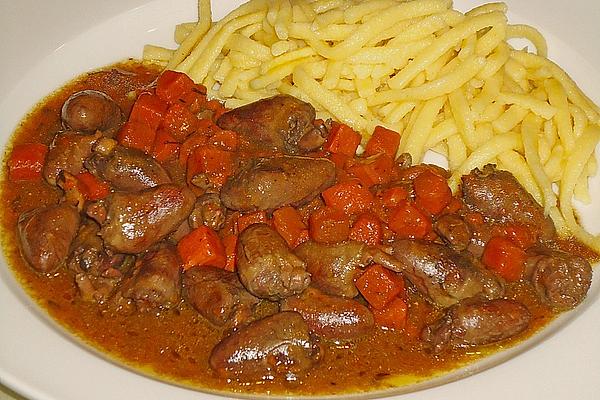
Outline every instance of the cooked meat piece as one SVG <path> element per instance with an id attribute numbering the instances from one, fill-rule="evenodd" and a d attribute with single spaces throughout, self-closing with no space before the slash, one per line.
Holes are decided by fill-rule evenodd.
<path id="1" fill-rule="evenodd" d="M 480 299 L 471 299 L 459 303 L 447 309 L 444 316 L 424 329 L 422 333 L 422 339 L 430 344 L 436 353 L 448 348 L 457 348 L 490 344 L 504 340 L 523 332 L 528 326 L 531 319 L 531 315 L 525 306 L 513 300 L 501 299 L 488 300 Z"/>
<path id="2" fill-rule="evenodd" d="M 95 132 L 96 131 L 114 131 L 123 123 L 123 115 L 119 107 L 109 96 L 102 92 L 91 90 L 83 90 L 72 94 L 63 105 L 61 113 L 62 124 L 66 128 L 81 131 Z"/>
<path id="3" fill-rule="evenodd" d="M 110 183 L 115 189 L 125 191 L 137 191 L 171 182 L 169 176 L 162 166 L 153 158 L 136 149 L 117 146 L 107 156 L 97 153 L 93 154 L 85 164 L 88 170 L 98 177 Z"/>
<path id="4" fill-rule="evenodd" d="M 77 233 L 80 221 L 80 215 L 76 208 L 63 202 L 62 204 L 34 209 L 21 215 L 18 221 L 18 233 L 22 255 L 32 268 L 38 272 L 49 274 L 57 270 L 66 261 L 71 244 Z"/>
<path id="5" fill-rule="evenodd" d="M 43 175 L 47 182 L 55 186 L 58 175 L 61 171 L 65 171 L 75 175 L 84 171 L 84 162 L 92 153 L 92 148 L 94 144 L 101 136 L 101 134 L 84 134 L 68 131 L 57 134 L 54 139 L 47 154 L 46 161 L 43 167 Z"/>
<path id="6" fill-rule="evenodd" d="M 133 300 L 138 310 L 142 312 L 155 309 L 167 309 L 175 307 L 179 303 L 181 292 L 181 262 L 174 246 L 166 245 L 149 252 L 136 262 L 137 268 L 132 277 L 124 286 L 122 293 L 123 297 Z"/>
<path id="7" fill-rule="evenodd" d="M 65 171 L 61 171 L 58 176 L 56 180 L 56 184 L 63 192 L 63 196 L 62 201 L 68 204 L 72 205 L 76 207 L 78 211 L 82 211 L 86 203 L 86 199 L 82 188 L 79 184 L 78 178 L 70 173 Z"/>
<path id="8" fill-rule="evenodd" d="M 456 303 L 460 300 L 481 294 L 488 298 L 497 298 L 503 294 L 503 288 L 500 282 L 490 273 L 486 270 L 475 267 L 467 257 L 439 244 L 408 240 L 397 240 L 392 244 L 394 257 L 400 261 L 406 268 L 401 272 L 431 301 L 439 306 L 446 307 Z"/>
<path id="9" fill-rule="evenodd" d="M 294 251 L 296 255 L 306 262 L 307 270 L 311 275 L 311 285 L 328 294 L 338 296 L 351 298 L 359 294 L 354 282 L 360 273 L 359 268 L 363 268 L 373 262 L 377 263 L 395 272 L 403 272 L 405 268 L 403 264 L 395 258 L 377 247 L 368 246 L 362 242 L 350 241 L 330 245 L 307 241 L 297 247 Z"/>
<path id="10" fill-rule="evenodd" d="M 472 255 L 476 258 L 481 258 L 485 249 L 487 242 L 493 237 L 495 233 L 493 230 L 494 224 L 485 224 L 487 223 L 480 224 L 468 223 L 469 228 L 471 233 L 471 238 L 466 250 Z"/>
<path id="11" fill-rule="evenodd" d="M 560 251 L 536 247 L 527 251 L 528 258 L 526 264 L 526 275 L 532 283 L 541 300 L 557 311 L 565 311 L 573 308 L 584 300 L 591 285 L 592 277 L 592 269 L 588 261 L 581 257 Z"/>
<path id="12" fill-rule="evenodd" d="M 214 193 L 208 193 L 197 198 L 194 208 L 189 217 L 189 224 L 192 229 L 194 229 L 204 225 L 216 231 L 220 230 L 224 226 L 226 217 L 226 209 L 221 202 L 218 194 Z"/>
<path id="13" fill-rule="evenodd" d="M 301 292 L 310 284 L 310 274 L 305 270 L 306 266 L 302 260 L 293 254 L 283 238 L 273 229 L 263 223 L 251 225 L 239 234 L 237 248 L 237 271 L 241 281 L 248 291 L 257 297 L 276 301 Z"/>
<path id="14" fill-rule="evenodd" d="M 435 231 L 442 239 L 446 243 L 453 249 L 456 251 L 463 251 L 469 246 L 471 239 L 471 230 L 468 225 L 463 219 L 456 215 L 450 214 L 442 216 L 436 220 L 433 227 Z"/>
<path id="15" fill-rule="evenodd" d="M 102 227 L 100 233 L 107 247 L 117 252 L 134 254 L 142 252 L 148 249 L 178 227 L 189 215 L 193 207 L 195 200 L 193 193 L 188 189 L 171 184 L 165 184 L 139 192 L 132 193 L 118 192 L 112 194 L 104 200 L 107 207 L 105 220 L 101 223 Z"/>
<path id="16" fill-rule="evenodd" d="M 326 141 L 325 137 L 324 137 L 327 133 L 327 131 L 324 131 L 317 128 L 310 128 L 309 126 L 310 130 L 306 133 L 298 140 L 297 145 L 298 148 L 301 153 L 304 153 L 319 149 Z"/>
<path id="17" fill-rule="evenodd" d="M 219 376 L 234 379 L 244 382 L 268 381 L 275 379 L 283 379 L 293 381 L 310 369 L 318 360 L 320 356 L 320 349 L 310 336 L 308 326 L 299 313 L 292 312 L 281 312 L 254 322 L 225 338 L 213 348 L 209 361 L 210 366 Z"/>
<path id="18" fill-rule="evenodd" d="M 100 230 L 100 226 L 89 218 L 85 218 L 78 230 L 77 234 L 72 243 L 73 250 L 69 256 L 67 263 L 68 269 L 76 273 L 79 272 L 93 270 L 99 264 L 103 262 L 102 257 L 107 254 L 104 250 L 102 239 L 98 236 Z"/>
<path id="19" fill-rule="evenodd" d="M 325 141 L 318 129 L 314 127 L 315 111 L 311 105 L 288 95 L 279 95 L 274 97 L 262 100 L 228 111 L 219 118 L 217 123 L 221 128 L 238 132 L 250 146 L 250 150 L 259 151 L 284 152 L 288 154 L 295 154 L 313 150 L 319 148 Z"/>
<path id="20" fill-rule="evenodd" d="M 555 237 L 555 227 L 550 217 L 544 215 L 544 210 L 535 200 L 519 183 L 513 175 L 506 171 L 497 170 L 493 165 L 486 165 L 482 171 L 475 169 L 468 175 L 462 177 L 462 195 L 464 203 L 470 210 L 480 212 L 485 216 L 501 223 L 514 223 L 531 227 L 532 231 L 540 232 L 541 240 L 550 240 Z"/>
<path id="21" fill-rule="evenodd" d="M 75 273 L 75 282 L 84 301 L 102 303 L 112 296 L 120 283 L 129 272 L 135 260 L 134 256 L 128 256 L 121 254 L 109 254 L 104 247 L 102 239 L 98 235 L 101 227 L 90 219 L 85 219 L 81 225 L 72 244 L 72 251 L 67 261 L 67 268 Z"/>
<path id="22" fill-rule="evenodd" d="M 114 254 L 98 260 L 98 265 L 92 270 L 84 272 L 79 272 L 75 274 L 75 283 L 79 290 L 82 299 L 87 302 L 104 303 L 114 295 L 123 279 L 128 275 L 133 268 L 135 261 L 134 255 Z"/>
<path id="23" fill-rule="evenodd" d="M 175 244 L 177 244 L 181 239 L 192 231 L 192 229 L 189 224 L 187 219 L 186 219 L 172 232 L 168 235 L 167 239 L 170 243 Z"/>
<path id="24" fill-rule="evenodd" d="M 363 336 L 371 332 L 374 326 L 373 314 L 366 306 L 354 300 L 326 294 L 315 288 L 309 287 L 300 294 L 287 298 L 281 302 L 281 311 L 295 311 L 301 314 L 311 332 L 322 338 L 339 342 L 350 340 Z"/>
<path id="25" fill-rule="evenodd" d="M 219 268 L 207 266 L 188 269 L 183 276 L 184 297 L 198 312 L 212 323 L 219 326 L 225 326 L 231 330 L 247 324 L 255 319 L 255 308 L 259 302 L 258 298 L 249 293 L 240 282 L 236 274 Z"/>
<path id="26" fill-rule="evenodd" d="M 366 246 L 363 242 L 351 241 L 331 245 L 323 244 L 312 241 L 308 241 L 295 248 L 294 253 L 306 263 L 306 268 L 311 276 L 311 285 L 318 288 L 324 292 L 333 295 L 352 298 L 359 294 L 354 282 L 360 273 L 360 268 L 365 267 L 370 261 L 365 250 Z"/>
<path id="27" fill-rule="evenodd" d="M 224 185 L 221 192 L 221 198 L 225 206 L 230 209 L 242 211 L 271 210 L 287 205 L 298 206 L 308 202 L 334 183 L 335 179 L 335 165 L 328 159 L 292 156 L 278 156 L 270 158 L 261 158 L 253 160 L 236 172 Z"/>

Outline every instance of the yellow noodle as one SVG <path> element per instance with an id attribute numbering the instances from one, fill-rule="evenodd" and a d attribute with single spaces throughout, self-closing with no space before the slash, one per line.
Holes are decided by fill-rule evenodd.
<path id="1" fill-rule="evenodd" d="M 545 57 L 547 50 L 544 38 L 533 27 L 507 24 L 505 3 L 484 4 L 464 13 L 454 10 L 449 0 L 253 0 L 239 7 L 219 21 L 212 23 L 209 0 L 200 0 L 198 22 L 180 24 L 176 29 L 176 40 L 182 44 L 175 50 L 146 46 L 144 58 L 187 73 L 197 82 L 206 86 L 209 96 L 219 97 L 232 107 L 279 93 L 287 93 L 313 103 L 319 118 L 334 118 L 351 126 L 367 139 L 378 123 L 402 133 L 400 149 L 409 151 L 418 161 L 429 149 L 447 157 L 452 174 L 450 184 L 456 190 L 461 175 L 488 162 L 495 162 L 512 172 L 541 203 L 561 234 L 573 233 L 582 237 L 563 203 L 575 196 L 586 200 L 588 178 L 596 174 L 597 164 L 594 155 L 583 152 L 577 147 L 587 139 L 592 147 L 600 121 L 600 110 L 561 68 Z M 530 40 L 537 53 L 513 49 L 507 41 L 516 37 Z M 581 171 L 575 178 L 565 171 L 574 165 L 573 157 L 583 157 Z"/>

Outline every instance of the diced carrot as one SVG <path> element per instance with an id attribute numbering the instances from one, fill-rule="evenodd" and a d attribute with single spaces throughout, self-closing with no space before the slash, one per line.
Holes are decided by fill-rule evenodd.
<path id="1" fill-rule="evenodd" d="M 401 330 L 406 326 L 408 315 L 408 307 L 406 303 L 403 299 L 396 297 L 387 306 L 380 310 L 372 308 L 373 315 L 376 325 L 382 328 L 392 330 Z"/>
<path id="2" fill-rule="evenodd" d="M 447 183 L 446 179 L 428 170 L 418 175 L 414 180 L 415 200 L 418 205 L 435 216 L 445 209 L 450 203 L 452 199 L 452 193 Z"/>
<path id="3" fill-rule="evenodd" d="M 326 142 L 323 147 L 327 151 L 334 153 L 341 153 L 350 156 L 354 156 L 361 140 L 361 135 L 346 124 L 334 123 L 331 129 Z"/>
<path id="4" fill-rule="evenodd" d="M 147 92 L 143 92 L 138 97 L 134 104 L 129 117 L 129 121 L 137 121 L 145 124 L 155 131 L 160 125 L 167 111 L 168 107 L 167 103 L 154 94 Z"/>
<path id="5" fill-rule="evenodd" d="M 418 176 L 424 172 L 428 171 L 439 176 L 443 178 L 448 178 L 448 172 L 444 169 L 436 165 L 430 164 L 417 164 L 406 168 L 402 168 L 397 171 L 398 175 L 397 179 L 405 181 L 413 181 Z"/>
<path id="6" fill-rule="evenodd" d="M 337 169 L 342 170 L 345 168 L 346 164 L 352 157 L 344 154 L 338 153 L 331 153 L 328 158 L 335 164 Z"/>
<path id="7" fill-rule="evenodd" d="M 411 201 L 403 200 L 391 212 L 388 223 L 390 229 L 396 233 L 397 237 L 402 238 L 421 239 L 423 238 L 432 231 L 432 224 L 431 219 L 418 208 Z"/>
<path id="8" fill-rule="evenodd" d="M 233 131 L 227 130 L 217 130 L 210 138 L 209 143 L 215 146 L 220 147 L 226 150 L 230 151 L 234 151 L 238 148 L 239 142 L 239 137 L 237 133 Z"/>
<path id="9" fill-rule="evenodd" d="M 171 158 L 176 158 L 179 152 L 180 145 L 166 130 L 159 129 L 156 134 L 154 143 L 152 151 L 152 156 L 161 163 Z"/>
<path id="10" fill-rule="evenodd" d="M 86 200 L 94 201 L 99 200 L 106 197 L 110 192 L 110 185 L 106 182 L 99 179 L 90 173 L 88 172 L 84 172 L 77 175 L 76 177 L 78 181 L 78 187 L 81 193 L 82 193 Z"/>
<path id="11" fill-rule="evenodd" d="M 200 132 L 196 132 L 188 137 L 185 141 L 181 144 L 179 152 L 179 164 L 183 166 L 187 165 L 188 159 L 191 153 L 197 148 L 206 145 L 208 142 L 208 136 Z"/>
<path id="12" fill-rule="evenodd" d="M 175 103 L 169 107 L 162 121 L 161 127 L 166 130 L 178 141 L 182 141 L 197 130 L 200 124 L 198 118 L 185 106 L 179 103 Z"/>
<path id="13" fill-rule="evenodd" d="M 356 281 L 356 286 L 361 294 L 373 308 L 380 310 L 384 308 L 389 304 L 400 294 L 405 290 L 405 285 L 402 276 L 378 264 L 375 264 L 368 267 L 360 277 Z"/>
<path id="14" fill-rule="evenodd" d="M 365 155 L 368 156 L 374 155 L 380 153 L 384 153 L 394 160 L 398 150 L 400 139 L 400 134 L 394 131 L 378 125 L 374 130 L 372 135 L 365 147 Z"/>
<path id="15" fill-rule="evenodd" d="M 181 97 L 180 96 L 179 102 L 185 105 L 192 113 L 197 114 L 203 110 L 204 110 L 207 102 L 206 93 L 206 89 L 201 85 L 195 85 L 195 87 L 190 91 L 186 93 Z"/>
<path id="16" fill-rule="evenodd" d="M 269 223 L 267 213 L 263 210 L 247 213 L 240 216 L 237 221 L 237 231 L 241 233 L 243 231 L 249 226 L 253 224 L 260 223 Z"/>
<path id="17" fill-rule="evenodd" d="M 203 118 L 199 120 L 198 132 L 203 134 L 206 136 L 210 137 L 214 136 L 215 133 L 221 131 L 222 129 L 218 126 L 211 120 L 206 118 Z"/>
<path id="18" fill-rule="evenodd" d="M 492 230 L 492 235 L 497 236 L 504 236 L 510 240 L 522 249 L 525 250 L 535 244 L 537 240 L 537 234 L 525 226 L 517 224 L 508 224 L 510 225 L 499 226 L 495 226 Z"/>
<path id="19" fill-rule="evenodd" d="M 425 235 L 423 239 L 426 241 L 433 242 L 438 240 L 439 239 L 439 235 L 433 230 L 431 230 Z"/>
<path id="20" fill-rule="evenodd" d="M 227 110 L 223 105 L 222 103 L 217 100 L 209 100 L 205 105 L 206 109 L 211 110 L 213 113 L 212 119 L 213 121 L 217 121 L 221 115 L 225 113 Z"/>
<path id="21" fill-rule="evenodd" d="M 361 185 L 358 181 L 353 180 L 335 184 L 321 193 L 326 205 L 344 212 L 349 215 L 357 214 L 370 208 L 373 201 L 373 196 L 369 190 Z"/>
<path id="22" fill-rule="evenodd" d="M 367 187 L 370 187 L 377 184 L 384 184 L 389 182 L 391 178 L 391 174 L 393 166 L 393 159 L 386 154 L 380 153 L 369 157 L 360 159 L 350 167 L 347 169 L 351 174 L 358 178 L 363 185 Z"/>
<path id="23" fill-rule="evenodd" d="M 45 159 L 48 151 L 48 146 L 40 143 L 28 143 L 14 146 L 7 163 L 8 167 L 9 178 L 11 181 L 34 180 L 39 180 L 42 176 L 42 170 L 45 163 Z"/>
<path id="24" fill-rule="evenodd" d="M 395 238 L 395 236 L 394 232 L 390 229 L 388 223 L 387 225 L 387 220 L 385 221 L 381 220 L 385 223 L 383 224 L 382 225 L 382 243 L 388 243 L 392 242 Z"/>
<path id="25" fill-rule="evenodd" d="M 524 271 L 526 256 L 525 252 L 516 244 L 512 241 L 504 237 L 497 236 L 491 238 L 486 245 L 482 257 L 483 264 L 489 269 L 506 280 L 512 282 L 520 279 Z"/>
<path id="26" fill-rule="evenodd" d="M 223 244 L 215 231 L 205 226 L 201 226 L 184 236 L 177 245 L 178 252 L 183 262 L 183 269 L 186 270 L 195 266 L 211 266 L 224 268 L 226 264 L 226 260 L 225 249 Z"/>
<path id="27" fill-rule="evenodd" d="M 152 151 L 156 136 L 156 130 L 144 123 L 139 121 L 132 121 L 130 120 L 124 124 L 117 134 L 116 139 L 122 146 L 138 149 L 148 154 Z"/>
<path id="28" fill-rule="evenodd" d="M 228 235 L 223 238 L 222 242 L 224 246 L 226 258 L 226 263 L 224 269 L 231 272 L 235 271 L 236 267 L 237 255 L 237 247 L 238 235 Z"/>
<path id="29" fill-rule="evenodd" d="M 453 214 L 457 212 L 462 208 L 463 204 L 461 200 L 453 196 L 450 202 L 445 208 L 442 213 L 443 214 Z"/>
<path id="30" fill-rule="evenodd" d="M 234 170 L 234 157 L 232 152 L 220 149 L 214 146 L 204 146 L 202 147 L 197 147 L 191 154 L 188 159 L 187 166 L 187 178 L 189 182 L 196 175 L 200 173 L 206 174 L 210 182 L 214 185 L 218 187 L 222 186 Z"/>
<path id="31" fill-rule="evenodd" d="M 309 218 L 309 232 L 310 236 L 314 241 L 324 243 L 336 243 L 347 239 L 350 232 L 350 219 L 344 212 L 336 208 L 330 207 L 322 207 L 311 214 Z"/>
<path id="32" fill-rule="evenodd" d="M 194 88 L 195 84 L 192 79 L 183 73 L 170 70 L 165 70 L 159 77 L 157 81 L 156 91 L 156 95 L 164 101 L 171 104 L 175 103 Z"/>
<path id="33" fill-rule="evenodd" d="M 352 240 L 360 241 L 373 246 L 381 243 L 382 237 L 382 227 L 381 222 L 378 217 L 370 213 L 363 213 L 356 219 L 351 228 L 349 236 Z"/>
<path id="34" fill-rule="evenodd" d="M 273 223 L 276 230 L 284 239 L 291 248 L 294 248 L 309 239 L 308 229 L 302 220 L 300 213 L 295 208 L 288 206 L 275 210 L 273 213 Z"/>
<path id="35" fill-rule="evenodd" d="M 389 208 L 397 206 L 400 202 L 400 201 L 408 199 L 409 193 L 407 189 L 401 186 L 395 186 L 385 190 L 381 195 L 381 201 L 383 205 Z"/>

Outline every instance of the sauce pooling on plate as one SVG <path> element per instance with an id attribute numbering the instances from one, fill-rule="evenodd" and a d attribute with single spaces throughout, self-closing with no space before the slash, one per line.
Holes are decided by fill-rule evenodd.
<path id="1" fill-rule="evenodd" d="M 407 154 L 396 155 L 400 134 L 378 126 L 357 157 L 361 136 L 345 124 L 315 119 L 313 106 L 290 96 L 281 95 L 231 110 L 206 97 L 206 90 L 181 74 L 131 62 L 84 75 L 47 98 L 25 119 L 14 136 L 2 189 L 4 212 L 5 251 L 23 285 L 54 318 L 92 346 L 143 372 L 195 388 L 240 392 L 294 394 L 331 394 L 379 390 L 428 379 L 527 338 L 561 312 L 576 307 L 585 297 L 590 286 L 592 253 L 577 243 L 558 240 L 552 221 L 512 175 L 489 165 L 463 176 L 461 191 L 454 196 L 447 185 L 448 172 L 437 166 L 413 163 Z"/>

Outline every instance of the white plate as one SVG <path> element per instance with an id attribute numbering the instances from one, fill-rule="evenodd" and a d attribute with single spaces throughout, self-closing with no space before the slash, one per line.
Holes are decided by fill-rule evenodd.
<path id="1" fill-rule="evenodd" d="M 69 0 L 0 0 L 0 61 L 0 134 L 3 145 L 21 118 L 35 102 L 74 76 L 91 69 L 129 57 L 139 57 L 144 43 L 172 45 L 173 25 L 195 18 L 196 0 L 169 1 Z M 139 399 L 206 399 L 214 397 L 156 381 L 114 365 L 78 344 L 49 321 L 18 285 L 2 260 L 0 264 L 0 382 L 31 399 L 74 400 Z M 596 269 L 594 283 L 586 302 L 522 347 L 528 349 L 509 361 L 462 380 L 400 397 L 404 399 L 449 399 L 480 398 L 504 400 L 508 398 L 547 399 L 597 399 L 600 374 L 600 280 Z M 600 102 L 600 3 L 595 0 L 512 0 L 507 2 L 511 8 L 510 16 L 513 23 L 529 23 L 540 28 L 548 40 L 551 58 L 560 63 L 596 102 Z M 594 206 L 585 208 L 584 220 L 593 231 L 600 232 L 600 178 L 593 181 Z M 240 1 L 215 1 L 216 17 L 220 17 Z M 456 1 L 456 7 L 464 11 L 477 3 L 473 0 Z M 470 368 L 465 374 L 477 372 L 477 368 Z"/>

